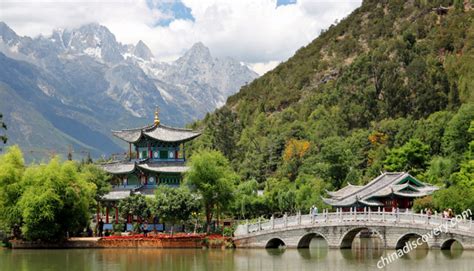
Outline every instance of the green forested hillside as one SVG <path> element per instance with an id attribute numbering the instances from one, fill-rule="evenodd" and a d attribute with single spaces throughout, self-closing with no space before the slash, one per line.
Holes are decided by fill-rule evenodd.
<path id="1" fill-rule="evenodd" d="M 469 2 L 440 0 L 381 1 L 369 0 L 345 19 L 328 29 L 307 46 L 298 50 L 293 57 L 245 87 L 237 94 L 229 98 L 226 105 L 194 126 L 206 128 L 203 136 L 194 143 L 193 148 L 207 147 L 219 149 L 227 156 L 246 186 L 253 178 L 270 196 L 274 189 L 279 189 L 274 209 L 307 208 L 298 202 L 320 202 L 319 195 L 313 195 L 325 189 L 336 189 L 348 183 L 364 183 L 383 171 L 408 171 L 422 180 L 450 188 L 438 193 L 434 200 L 447 199 L 453 194 L 474 198 L 474 163 L 472 154 L 474 135 L 474 13 Z M 474 199 L 458 203 L 460 208 L 474 205 Z M 448 10 L 436 9 L 447 6 Z"/>

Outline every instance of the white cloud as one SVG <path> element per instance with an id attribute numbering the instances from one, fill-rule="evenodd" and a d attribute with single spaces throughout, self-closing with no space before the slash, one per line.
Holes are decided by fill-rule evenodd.
<path id="1" fill-rule="evenodd" d="M 149 8 L 144 0 L 107 0 L 91 1 L 63 0 L 59 1 L 43 0 L 0 0 L 0 21 L 4 21 L 21 35 L 35 36 L 40 34 L 49 35 L 54 28 L 76 27 L 87 22 L 97 22 L 106 26 L 115 34 L 118 40 L 124 43 L 135 43 L 141 39 L 148 45 L 159 59 L 170 60 L 180 55 L 195 42 L 202 41 L 216 57 L 229 56 L 246 63 L 255 68 L 259 73 L 263 73 L 289 57 L 299 48 L 305 45 L 315 38 L 322 29 L 326 28 L 337 19 L 341 19 L 346 16 L 354 9 L 360 5 L 361 0 L 330 1 L 312 0 L 299 0 L 294 4 L 276 7 L 276 0 L 181 0 L 190 9 L 195 21 L 185 20 L 175 20 L 168 26 L 153 27 L 154 22 L 169 15 Z"/>
<path id="2" fill-rule="evenodd" d="M 279 63 L 282 63 L 279 61 L 270 61 L 268 62 L 261 62 L 249 64 L 250 68 L 256 72 L 260 75 L 262 75 L 276 67 Z"/>

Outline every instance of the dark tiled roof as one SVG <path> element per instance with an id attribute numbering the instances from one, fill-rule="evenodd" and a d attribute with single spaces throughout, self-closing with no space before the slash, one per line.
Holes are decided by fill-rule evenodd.
<path id="1" fill-rule="evenodd" d="M 133 162 L 117 162 L 119 163 L 114 163 L 106 164 L 102 165 L 102 168 L 107 172 L 113 174 L 124 174 L 133 172 L 135 169 L 135 163 Z"/>
<path id="2" fill-rule="evenodd" d="M 183 163 L 185 162 L 156 162 L 154 163 L 147 160 L 143 160 L 135 162 L 132 161 L 118 162 L 106 164 L 103 164 L 102 167 L 106 172 L 113 174 L 125 174 L 133 172 L 135 169 L 139 168 L 144 170 L 156 172 L 171 173 L 184 173 L 190 168 Z"/>
<path id="3" fill-rule="evenodd" d="M 156 172 L 180 173 L 186 172 L 190 168 L 181 163 L 144 163 L 137 166 L 141 167 L 140 168 L 151 171 Z"/>
<path id="4" fill-rule="evenodd" d="M 328 192 L 330 199 L 323 198 L 324 202 L 330 205 L 338 207 L 351 206 L 358 202 L 364 205 L 373 206 L 381 206 L 382 204 L 376 198 L 386 197 L 392 194 L 398 195 L 404 197 L 422 197 L 430 194 L 438 189 L 438 187 L 421 182 L 417 180 L 409 174 L 404 172 L 396 173 L 387 172 L 379 176 L 364 186 L 357 186 L 349 185 L 337 191 L 332 192 Z M 408 182 L 399 184 L 408 178 L 411 179 L 418 185 L 412 185 Z"/>
<path id="5" fill-rule="evenodd" d="M 127 129 L 115 131 L 112 131 L 113 135 L 127 142 L 134 143 L 138 141 L 142 136 L 147 136 L 153 139 L 165 142 L 179 142 L 191 140 L 200 135 L 200 133 L 189 129 L 178 128 L 170 127 L 159 124 L 158 125 L 146 126 L 141 128 Z"/>

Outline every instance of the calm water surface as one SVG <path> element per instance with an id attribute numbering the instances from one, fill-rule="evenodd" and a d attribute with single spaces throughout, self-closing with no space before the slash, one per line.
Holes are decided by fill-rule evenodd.
<path id="1" fill-rule="evenodd" d="M 260 249 L 214 250 L 186 249 L 91 249 L 51 250 L 14 250 L 0 249 L 0 271 L 26 271 L 49 270 L 53 271 L 82 270 L 125 270 L 129 271 L 166 270 L 212 270 L 221 271 L 244 270 L 371 270 L 379 270 L 376 265 L 381 256 L 394 252 L 389 250 L 386 251 L 371 247 L 356 248 L 345 250 L 326 249 L 328 247 L 314 245 L 307 249 L 274 249 L 270 250 Z M 449 251 L 431 250 L 416 250 L 387 266 L 384 270 L 430 270 L 470 271 L 474 270 L 474 251 L 453 250 Z"/>

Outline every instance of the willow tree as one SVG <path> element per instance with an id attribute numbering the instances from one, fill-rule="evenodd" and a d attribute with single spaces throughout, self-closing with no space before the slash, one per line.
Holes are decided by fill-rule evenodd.
<path id="1" fill-rule="evenodd" d="M 202 203 L 206 217 L 207 228 L 207 232 L 210 233 L 210 225 L 215 212 L 218 220 L 221 212 L 229 208 L 233 198 L 234 185 L 238 178 L 237 176 L 230 166 L 229 162 L 221 152 L 212 150 L 210 151 L 206 150 L 204 151 L 199 151 L 192 156 L 189 163 L 190 169 L 186 174 L 186 184 L 193 190 L 200 194 Z"/>

